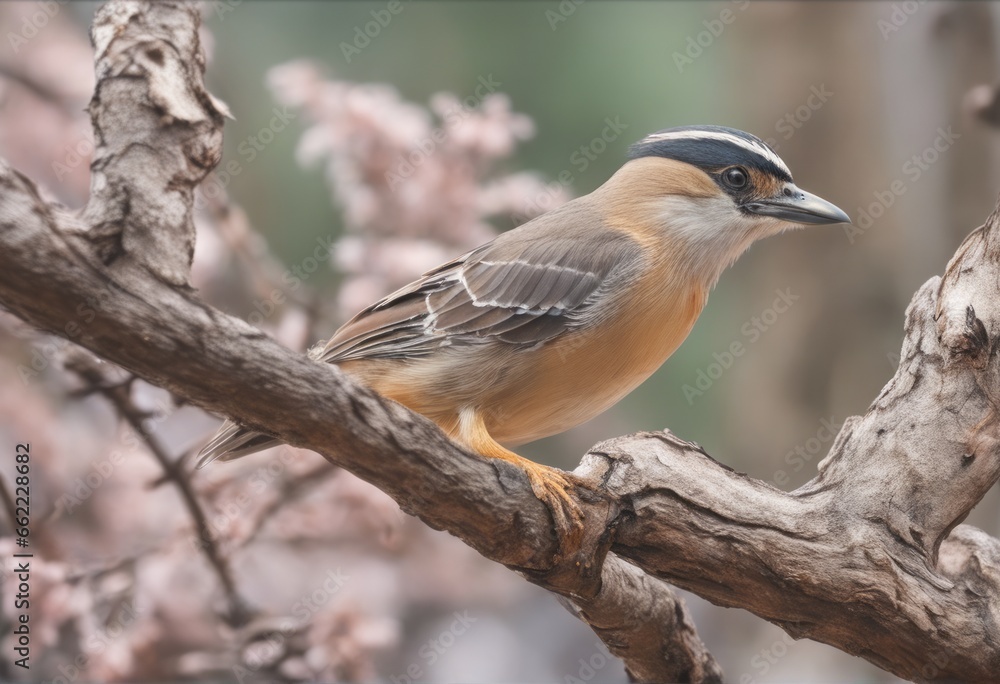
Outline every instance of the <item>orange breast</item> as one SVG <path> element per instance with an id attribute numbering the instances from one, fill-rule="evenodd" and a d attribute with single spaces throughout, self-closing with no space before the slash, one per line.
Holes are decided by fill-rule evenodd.
<path id="1" fill-rule="evenodd" d="M 609 307 L 611 314 L 585 329 L 562 336 L 538 348 L 527 350 L 500 343 L 445 349 L 429 358 L 408 360 L 363 359 L 342 363 L 339 367 L 385 395 L 434 420 L 449 434 L 456 435 L 459 413 L 466 408 L 475 408 L 494 440 L 513 446 L 565 431 L 607 410 L 654 373 L 686 338 L 703 307 L 708 294 L 703 289 L 675 284 L 676 276 L 663 267 L 650 270 L 623 295 L 621 305 Z"/>
<path id="2" fill-rule="evenodd" d="M 619 312 L 593 328 L 564 336 L 536 352 L 528 374 L 518 373 L 520 381 L 496 388 L 485 405 L 487 428 L 497 441 L 515 445 L 562 432 L 600 414 L 629 393 L 656 371 L 686 338 L 704 305 L 705 293 L 699 290 L 673 291 L 668 281 L 657 280 L 657 274 L 651 274 L 638 284 Z"/>

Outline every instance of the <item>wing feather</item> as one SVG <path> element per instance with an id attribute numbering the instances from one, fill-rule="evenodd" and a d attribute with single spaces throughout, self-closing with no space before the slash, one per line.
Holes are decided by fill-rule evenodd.
<path id="1" fill-rule="evenodd" d="M 637 242 L 626 233 L 601 225 L 590 212 L 568 205 L 501 236 L 494 241 L 441 266 L 366 309 L 342 327 L 328 343 L 319 358 L 332 362 L 363 358 L 414 358 L 429 355 L 444 344 L 451 346 L 497 340 L 517 346 L 533 347 L 576 327 L 600 310 L 609 293 L 615 289 L 608 284 L 633 275 L 641 262 L 642 252 Z"/>
<path id="2" fill-rule="evenodd" d="M 410 359 L 428 356 L 443 347 L 499 341 L 523 349 L 534 348 L 615 310 L 614 293 L 642 267 L 643 252 L 638 243 L 626 233 L 604 226 L 595 212 L 581 198 L 498 237 L 494 241 L 441 266 L 362 311 L 340 329 L 314 358 L 335 363 L 357 359 Z M 199 468 L 220 456 L 229 459 L 273 446 L 278 441 L 227 421 L 217 436 L 202 452 Z"/>

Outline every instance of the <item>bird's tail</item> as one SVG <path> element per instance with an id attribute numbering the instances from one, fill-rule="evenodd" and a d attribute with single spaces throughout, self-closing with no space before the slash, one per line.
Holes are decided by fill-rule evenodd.
<path id="1" fill-rule="evenodd" d="M 198 456 L 196 468 L 201 469 L 217 459 L 227 461 L 279 445 L 281 441 L 270 436 L 247 429 L 228 419 L 212 439 L 201 451 Z"/>
<path id="2" fill-rule="evenodd" d="M 268 435 L 250 430 L 239 425 L 231 420 L 226 420 L 209 443 L 198 454 L 196 468 L 201 469 L 216 460 L 229 461 L 279 445 L 283 442 Z M 321 341 L 312 347 L 308 352 L 308 356 L 315 361 L 326 361 L 332 363 L 336 361 L 336 357 L 324 358 L 327 342 Z"/>

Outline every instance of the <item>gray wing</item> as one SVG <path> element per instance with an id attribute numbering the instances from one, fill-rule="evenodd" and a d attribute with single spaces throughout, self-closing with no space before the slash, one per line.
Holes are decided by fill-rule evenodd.
<path id="1" fill-rule="evenodd" d="M 588 209 L 574 201 L 498 237 L 492 242 L 443 265 L 359 313 L 343 326 L 314 358 L 331 362 L 377 358 L 406 359 L 424 357 L 443 347 L 498 341 L 526 349 L 542 344 L 611 310 L 609 295 L 619 283 L 627 282 L 641 267 L 643 253 L 638 243 L 624 232 L 602 226 Z M 229 460 L 280 444 L 278 440 L 227 421 L 198 457 L 199 469 L 216 459 Z"/>
<path id="2" fill-rule="evenodd" d="M 366 358 L 415 358 L 428 355 L 441 347 L 495 341 L 532 348 L 584 323 L 600 306 L 615 283 L 629 278 L 638 269 L 642 252 L 637 242 L 626 233 L 608 228 L 569 224 L 553 230 L 533 222 L 499 237 L 494 241 L 440 267 L 359 313 L 336 333 L 319 355 L 320 360 L 335 362 Z"/>

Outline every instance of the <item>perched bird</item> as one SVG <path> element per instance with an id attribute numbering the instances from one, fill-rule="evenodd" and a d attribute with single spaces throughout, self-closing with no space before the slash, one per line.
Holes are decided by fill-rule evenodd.
<path id="1" fill-rule="evenodd" d="M 443 265 L 360 312 L 336 332 L 314 359 L 331 363 L 378 392 L 433 420 L 455 441 L 481 456 L 509 461 L 525 470 L 536 496 L 548 504 L 558 527 L 573 527 L 578 510 L 565 490 L 573 484 L 571 474 L 526 460 L 502 445 L 518 445 L 564 431 L 605 411 L 653 374 L 689 334 L 720 274 L 755 241 L 800 225 L 850 222 L 840 208 L 795 186 L 787 166 L 765 142 L 745 132 L 718 126 L 688 126 L 654 132 L 631 147 L 628 161 L 600 188 L 536 218 Z M 200 454 L 199 468 L 219 457 L 227 461 L 280 443 L 228 421 Z"/>

